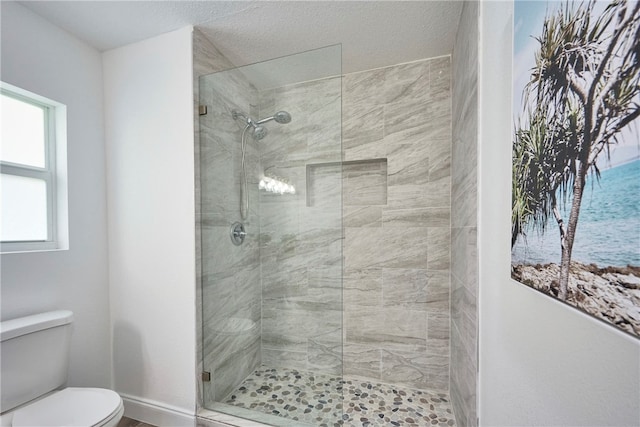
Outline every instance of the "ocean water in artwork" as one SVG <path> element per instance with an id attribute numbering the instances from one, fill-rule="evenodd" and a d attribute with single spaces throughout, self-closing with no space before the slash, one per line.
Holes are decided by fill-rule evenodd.
<path id="1" fill-rule="evenodd" d="M 595 264 L 599 267 L 615 266 L 622 267 L 629 265 L 640 266 L 640 158 L 621 165 L 603 170 L 599 181 L 592 174 L 588 177 L 586 190 L 583 197 L 572 255 L 572 260 L 587 264 Z M 560 263 L 561 257 L 560 236 L 558 227 L 553 217 L 548 221 L 543 234 L 533 229 L 528 229 L 526 239 L 520 236 L 512 251 L 512 264 L 533 264 Z M 571 199 L 560 210 L 565 223 L 568 221 Z"/>

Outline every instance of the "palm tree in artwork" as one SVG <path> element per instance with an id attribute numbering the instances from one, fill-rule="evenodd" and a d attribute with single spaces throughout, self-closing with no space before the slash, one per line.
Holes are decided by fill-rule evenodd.
<path id="1" fill-rule="evenodd" d="M 525 116 L 515 131 L 513 157 L 512 246 L 528 225 L 544 230 L 547 219 L 554 216 L 560 236 L 561 256 L 558 296 L 562 301 L 567 299 L 570 261 L 582 200 L 588 177 L 600 178 L 597 160 L 602 154 L 609 156 L 611 147 L 618 143 L 621 131 L 640 116 L 640 3 L 617 0 L 609 4 L 601 14 L 594 16 L 596 2 L 592 0 L 585 5 L 568 2 L 554 14 L 546 17 L 541 35 L 536 39 L 539 44 L 530 80 L 524 90 Z M 558 208 L 558 200 L 570 203 L 568 219 L 564 220 Z"/>

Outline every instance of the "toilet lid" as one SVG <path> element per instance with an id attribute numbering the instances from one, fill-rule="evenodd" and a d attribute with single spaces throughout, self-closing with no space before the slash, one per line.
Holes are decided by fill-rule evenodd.
<path id="1" fill-rule="evenodd" d="M 42 427 L 62 426 L 69 427 L 84 427 L 98 425 L 118 411 L 121 403 L 121 398 L 117 393 L 111 390 L 95 388 L 66 388 L 15 411 L 13 418 L 12 426 L 17 427 L 37 426 Z"/>

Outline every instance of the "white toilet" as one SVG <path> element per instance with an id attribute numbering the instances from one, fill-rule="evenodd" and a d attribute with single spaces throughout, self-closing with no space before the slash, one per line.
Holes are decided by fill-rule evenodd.
<path id="1" fill-rule="evenodd" d="M 1 400 L 0 407 L 0 425 L 18 427 L 47 427 L 52 426 L 63 427 L 115 427 L 123 415 L 124 409 L 121 397 L 114 391 L 97 388 L 63 388 L 67 378 L 71 329 L 73 313 L 66 310 L 59 310 L 0 322 L 1 354 L 0 387 Z"/>

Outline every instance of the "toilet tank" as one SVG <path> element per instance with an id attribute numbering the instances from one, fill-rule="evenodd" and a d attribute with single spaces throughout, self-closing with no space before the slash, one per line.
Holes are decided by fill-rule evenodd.
<path id="1" fill-rule="evenodd" d="M 45 394 L 64 385 L 67 379 L 71 329 L 71 323 L 73 319 L 73 312 L 66 310 L 59 310 L 0 322 L 0 412 L 3 413 Z"/>

